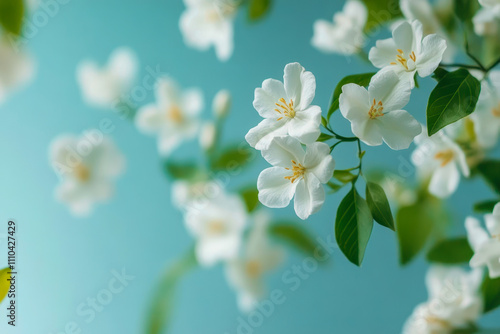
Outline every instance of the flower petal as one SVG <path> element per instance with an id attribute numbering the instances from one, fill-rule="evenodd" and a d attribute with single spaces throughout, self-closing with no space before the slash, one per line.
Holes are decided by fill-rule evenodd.
<path id="1" fill-rule="evenodd" d="M 258 196 L 261 203 L 270 208 L 282 208 L 288 206 L 294 195 L 298 181 L 293 183 L 284 178 L 293 174 L 291 172 L 281 167 L 271 167 L 262 171 L 259 176 L 257 182 L 257 187 L 259 191 L 259 195 Z"/>
<path id="2" fill-rule="evenodd" d="M 249 130 L 245 138 L 249 145 L 253 147 L 258 150 L 267 149 L 273 139 L 278 136 L 283 136 L 288 134 L 288 122 L 284 119 L 280 121 L 273 119 L 268 118 L 262 121 L 255 127 Z"/>
<path id="3" fill-rule="evenodd" d="M 288 98 L 293 100 L 295 107 L 299 110 L 304 110 L 310 105 L 315 96 L 316 82 L 314 75 L 310 72 L 306 71 L 299 63 L 290 63 L 285 66 L 284 75 L 284 86 Z"/>
<path id="4" fill-rule="evenodd" d="M 417 54 L 417 58 L 416 65 L 418 73 L 420 77 L 426 77 L 432 74 L 436 69 L 439 65 L 442 60 L 445 51 L 447 47 L 446 40 L 436 34 L 432 34 L 425 37 L 422 42 L 422 47 L 421 52 Z"/>
<path id="5" fill-rule="evenodd" d="M 419 122 L 407 112 L 403 110 L 395 110 L 375 119 L 381 132 L 383 139 L 391 149 L 396 150 L 407 149 L 415 137 L 421 133 L 422 128 Z"/>
<path id="6" fill-rule="evenodd" d="M 460 175 L 457 167 L 455 163 L 450 162 L 443 167 L 438 167 L 434 172 L 431 178 L 429 186 L 429 192 L 434 195 L 440 198 L 446 198 L 450 196 L 457 189 L 460 179 Z"/>
<path id="7" fill-rule="evenodd" d="M 397 54 L 395 41 L 390 37 L 389 39 L 380 40 L 376 41 L 376 46 L 371 48 L 369 55 L 369 59 L 375 67 L 379 68 L 383 68 L 388 66 L 392 66 L 391 63 L 395 62 Z"/>
<path id="8" fill-rule="evenodd" d="M 316 106 L 312 106 L 303 111 L 297 111 L 295 117 L 289 121 L 288 131 L 291 136 L 299 139 L 302 143 L 307 144 L 315 142 L 321 133 L 320 129 L 321 117 L 321 111 L 320 107 Z"/>
<path id="9" fill-rule="evenodd" d="M 297 139 L 287 136 L 282 137 L 278 137 L 274 138 L 267 149 L 262 150 L 262 155 L 266 161 L 268 161 L 271 165 L 286 168 L 292 168 L 292 160 L 298 163 L 303 163 L 304 159 L 305 153 L 300 143 Z"/>
<path id="10" fill-rule="evenodd" d="M 409 103 L 411 92 L 411 85 L 406 81 L 401 81 L 398 76 L 394 71 L 379 71 L 372 79 L 368 88 L 369 96 L 369 101 L 375 100 L 384 102 L 383 103 L 384 112 L 388 112 L 401 109 Z"/>
<path id="11" fill-rule="evenodd" d="M 261 117 L 266 118 L 280 118 L 279 114 L 274 110 L 277 108 L 276 103 L 278 103 L 281 98 L 286 98 L 286 95 L 283 83 L 277 80 L 273 79 L 266 79 L 263 83 L 261 88 L 255 88 L 255 95 L 253 105 Z"/>
<path id="12" fill-rule="evenodd" d="M 393 32 L 393 36 L 394 42 L 397 48 L 403 51 L 404 55 L 409 55 L 413 51 L 412 48 L 414 41 L 414 34 L 412 26 L 409 22 L 404 21 L 400 25 L 395 28 Z"/>
<path id="13" fill-rule="evenodd" d="M 297 215 L 300 219 L 304 220 L 308 218 L 311 214 L 318 212 L 321 208 L 325 200 L 325 192 L 323 187 L 318 179 L 312 174 L 308 173 L 304 179 L 299 181 L 297 185 L 295 197 L 294 202 L 294 208 Z"/>
<path id="14" fill-rule="evenodd" d="M 310 173 L 314 174 L 318 179 L 321 183 L 325 183 L 329 181 L 333 175 L 334 168 L 335 166 L 335 162 L 330 154 L 330 147 L 324 143 L 317 142 L 306 146 L 306 153 L 304 159 L 304 165 Z"/>

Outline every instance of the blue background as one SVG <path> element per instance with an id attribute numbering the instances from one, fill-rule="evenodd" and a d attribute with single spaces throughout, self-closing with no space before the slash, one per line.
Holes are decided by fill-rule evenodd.
<path id="1" fill-rule="evenodd" d="M 19 223 L 19 294 L 18 327 L 5 329 L 5 320 L 0 320 L 0 331 L 10 333 L 63 333 L 66 323 L 76 321 L 85 333 L 142 333 L 154 287 L 167 265 L 186 250 L 192 242 L 183 224 L 181 214 L 171 204 L 169 183 L 163 174 L 154 139 L 140 134 L 130 122 L 121 119 L 115 114 L 87 106 L 82 99 L 75 78 L 76 65 L 83 59 L 90 58 L 104 63 L 114 48 L 127 45 L 137 52 L 141 66 L 139 80 L 146 75 L 146 66 L 157 67 L 175 78 L 185 87 L 199 86 L 205 93 L 205 118 L 210 118 L 210 100 L 219 89 L 230 88 L 234 103 L 223 138 L 227 142 L 242 142 L 245 132 L 261 120 L 252 106 L 254 89 L 269 77 L 281 79 L 285 64 L 296 60 L 317 77 L 316 103 L 326 110 L 333 89 L 344 75 L 374 71 L 373 67 L 355 58 L 323 54 L 311 47 L 313 21 L 320 18 L 329 19 L 344 5 L 342 1 L 276 1 L 270 15 L 257 24 L 250 24 L 241 12 L 235 22 L 235 51 L 228 63 L 219 63 L 213 51 L 199 52 L 184 45 L 177 23 L 184 6 L 181 0 L 160 1 L 156 0 L 72 0 L 60 7 L 26 42 L 26 47 L 36 60 L 37 72 L 33 82 L 0 107 L 1 155 L 0 194 L 1 220 L 14 219 Z M 269 278 L 270 287 L 285 290 L 286 300 L 254 333 L 398 333 L 415 306 L 427 298 L 424 277 L 427 266 L 421 258 L 404 269 L 398 266 L 396 238 L 393 232 L 376 225 L 362 267 L 358 268 L 349 263 L 339 251 L 334 252 L 331 262 L 314 273 L 293 293 L 280 280 L 281 273 L 304 260 L 301 254 L 291 253 L 285 264 Z M 63 133 L 80 133 L 86 129 L 97 127 L 102 118 L 110 118 L 116 127 L 111 135 L 127 159 L 127 170 L 117 183 L 116 195 L 109 203 L 97 206 L 94 214 L 87 218 L 73 218 L 65 206 L 55 201 L 53 194 L 58 181 L 48 162 L 48 147 L 52 139 Z M 239 313 L 234 292 L 227 286 L 222 265 L 211 269 L 194 271 L 182 283 L 176 304 L 171 333 L 236 333 Z M 122 270 L 137 278 L 89 323 L 75 314 L 78 305 L 107 287 L 113 269 Z M 472 210 L 473 201 L 492 198 L 492 193 L 478 181 L 462 183 L 460 190 L 447 201 L 454 211 L 454 234 L 463 233 L 463 220 Z M 328 197 L 323 209 L 303 224 L 318 236 L 332 235 L 335 211 L 345 191 Z M 411 151 L 395 152 L 383 146 L 367 150 L 365 165 L 396 169 L 399 156 L 408 157 Z M 420 80 L 421 88 L 414 91 L 408 111 L 424 122 L 426 100 L 434 84 L 431 78 Z M 231 180 L 230 189 L 253 182 L 266 164 L 258 155 L 249 170 Z M 334 154 L 339 169 L 355 165 L 355 145 L 346 144 Z M 345 135 L 350 135 L 348 122 L 335 114 L 332 120 L 333 127 Z M 295 217 L 292 208 L 272 211 L 275 217 Z M 194 143 L 185 152 L 173 156 L 198 154 Z M 495 325 L 496 313 L 484 318 L 485 325 Z M 154 100 L 151 92 L 144 103 Z M 40 7 L 35 13 L 48 11 Z M 3 304 L 0 319 L 4 319 Z"/>

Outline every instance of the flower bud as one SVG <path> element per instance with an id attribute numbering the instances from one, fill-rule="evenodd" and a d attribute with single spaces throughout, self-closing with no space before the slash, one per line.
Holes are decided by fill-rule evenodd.
<path id="1" fill-rule="evenodd" d="M 214 145 L 215 144 L 216 132 L 216 128 L 214 123 L 212 122 L 206 122 L 202 127 L 200 132 L 199 141 L 201 147 L 206 150 L 210 150 Z"/>
<path id="2" fill-rule="evenodd" d="M 229 91 L 225 90 L 220 90 L 215 96 L 213 101 L 212 108 L 215 115 L 217 117 L 221 118 L 226 117 L 229 112 L 231 105 L 231 97 Z"/>

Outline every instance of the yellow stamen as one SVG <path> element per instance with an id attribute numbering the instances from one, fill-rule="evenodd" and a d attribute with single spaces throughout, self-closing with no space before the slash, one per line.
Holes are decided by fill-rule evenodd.
<path id="1" fill-rule="evenodd" d="M 373 102 L 371 107 L 368 113 L 370 119 L 375 119 L 375 118 L 383 116 L 383 105 L 382 101 L 377 102 L 374 98 L 373 101 Z"/>
<path id="2" fill-rule="evenodd" d="M 292 160 L 292 168 L 286 168 L 287 170 L 291 170 L 293 173 L 293 175 L 283 177 L 293 183 L 298 179 L 304 176 L 306 169 L 302 164 L 295 162 L 297 161 Z"/>
<path id="3" fill-rule="evenodd" d="M 443 167 L 450 163 L 452 161 L 453 161 L 455 154 L 452 149 L 446 149 L 448 150 L 441 151 L 435 154 L 435 159 L 441 161 L 441 167 Z"/>
<path id="4" fill-rule="evenodd" d="M 278 108 L 274 110 L 282 116 L 277 119 L 278 121 L 280 120 L 284 117 L 293 118 L 295 117 L 296 113 L 294 109 L 294 103 L 292 99 L 291 98 L 290 103 L 287 103 L 285 99 L 281 98 L 279 101 L 279 103 L 275 103 L 275 104 Z"/>
<path id="5" fill-rule="evenodd" d="M 214 235 L 218 234 L 222 234 L 226 229 L 224 222 L 219 220 L 215 220 L 208 223 L 208 231 L 209 233 Z"/>
<path id="6" fill-rule="evenodd" d="M 252 278 L 256 278 L 260 276 L 262 272 L 262 267 L 260 263 L 258 261 L 254 260 L 250 260 L 248 261 L 247 262 L 245 268 L 247 275 L 251 277 Z"/>
<path id="7" fill-rule="evenodd" d="M 174 122 L 175 123 L 182 123 L 184 119 L 182 112 L 182 111 L 178 106 L 174 105 L 167 110 L 166 114 L 167 118 Z"/>
<path id="8" fill-rule="evenodd" d="M 73 172 L 75 176 L 79 181 L 84 182 L 88 181 L 90 178 L 90 170 L 83 164 L 81 163 L 74 167 Z"/>
<path id="9" fill-rule="evenodd" d="M 392 62 L 389 64 L 394 65 L 400 64 L 407 70 L 409 70 L 408 66 L 408 58 L 411 59 L 414 62 L 416 62 L 416 56 L 413 50 L 409 55 L 409 58 L 405 57 L 403 50 L 399 49 L 397 49 L 398 55 L 396 55 L 396 62 Z"/>
<path id="10" fill-rule="evenodd" d="M 492 109 L 492 112 L 493 116 L 498 117 L 500 118 L 500 102 L 496 107 Z"/>
<path id="11" fill-rule="evenodd" d="M 426 317 L 425 318 L 428 324 L 434 324 L 439 326 L 443 328 L 451 328 L 450 323 L 444 320 L 432 315 L 430 315 Z"/>

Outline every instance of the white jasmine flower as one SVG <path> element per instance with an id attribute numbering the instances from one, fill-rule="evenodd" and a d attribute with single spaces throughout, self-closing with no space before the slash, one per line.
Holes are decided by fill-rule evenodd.
<path id="1" fill-rule="evenodd" d="M 180 17 L 180 29 L 183 35 L 185 43 L 189 46 L 199 50 L 204 51 L 213 45 L 217 56 L 220 61 L 225 61 L 229 59 L 233 52 L 233 21 L 237 10 L 238 4 L 232 0 L 183 0 L 187 8 Z"/>
<path id="2" fill-rule="evenodd" d="M 392 31 L 393 38 L 382 40 L 378 40 L 375 47 L 370 50 L 369 57 L 374 66 L 382 69 L 381 72 L 390 71 L 394 71 L 402 80 L 410 82 L 412 88 L 415 86 L 414 77 L 417 72 L 421 78 L 431 75 L 439 65 L 441 61 L 447 45 L 446 41 L 434 33 L 423 38 L 423 29 L 422 25 L 418 20 L 411 23 L 403 22 Z"/>
<path id="3" fill-rule="evenodd" d="M 421 177 L 425 180 L 430 179 L 429 188 L 429 192 L 434 195 L 441 198 L 445 198 L 454 193 L 459 184 L 461 172 L 466 178 L 470 174 L 465 155 L 461 148 L 441 131 L 428 138 L 426 131 L 424 130 L 421 135 L 417 137 L 415 141 L 418 146 L 412 154 L 412 162 L 417 168 Z"/>
<path id="4" fill-rule="evenodd" d="M 199 126 L 199 114 L 203 108 L 203 97 L 201 92 L 197 89 L 189 89 L 182 92 L 177 85 L 175 81 L 169 78 L 159 78 L 155 89 L 156 103 L 150 104 L 140 108 L 136 116 L 135 121 L 136 125 L 140 131 L 149 134 L 153 134 L 158 136 L 158 148 L 160 153 L 164 155 L 168 155 L 176 148 L 180 145 L 183 140 L 194 138 L 196 136 Z"/>
<path id="5" fill-rule="evenodd" d="M 486 36 L 495 37 L 500 34 L 500 16 L 496 15 L 496 13 L 490 9 L 486 8 L 480 8 L 476 13 L 473 18 L 474 30 L 477 35 L 482 36 Z"/>
<path id="6" fill-rule="evenodd" d="M 62 202 L 66 203 L 74 215 L 82 216 L 90 214 L 95 203 L 105 201 L 112 197 L 114 189 L 114 181 L 124 170 L 125 162 L 124 158 L 110 138 L 105 137 L 96 129 L 80 137 L 72 136 L 62 136 L 53 141 L 50 148 L 50 163 L 62 181 L 56 189 L 56 197 Z"/>
<path id="7" fill-rule="evenodd" d="M 500 71 L 492 71 L 487 79 L 482 82 L 482 88 L 476 110 L 471 116 L 471 117 L 474 122 L 474 128 L 478 142 L 481 147 L 489 149 L 494 147 L 498 142 L 500 134 Z"/>
<path id="8" fill-rule="evenodd" d="M 294 208 L 297 216 L 304 220 L 320 209 L 325 199 L 325 192 L 321 184 L 327 183 L 332 176 L 335 164 L 333 159 L 330 155 L 330 149 L 327 144 L 318 142 L 307 145 L 305 153 L 298 139 L 286 136 L 274 138 L 268 149 L 262 151 L 262 156 L 273 166 L 262 171 L 258 178 L 257 184 L 260 202 L 271 208 L 282 208 L 287 206 L 295 195 Z"/>
<path id="9" fill-rule="evenodd" d="M 282 248 L 271 245 L 268 239 L 267 229 L 269 218 L 266 213 L 259 211 L 254 215 L 254 224 L 248 238 L 244 249 L 240 257 L 228 262 L 226 266 L 226 275 L 229 282 L 238 292 L 238 304 L 240 309 L 245 312 L 251 312 L 257 304 L 266 294 L 266 290 L 263 278 L 264 274 L 276 268 L 284 259 L 284 252 Z"/>
<path id="10" fill-rule="evenodd" d="M 368 90 L 356 84 L 347 84 L 342 87 L 339 104 L 342 115 L 351 122 L 352 132 L 365 143 L 372 146 L 381 145 L 383 141 L 394 150 L 407 149 L 413 140 L 422 130 L 420 123 L 413 118 L 408 112 L 402 109 L 409 101 L 411 92 L 410 85 L 407 81 L 399 81 L 398 76 L 391 71 L 379 73 L 372 78 Z"/>
<path id="11" fill-rule="evenodd" d="M 500 17 L 500 0 L 479 0 L 479 2 L 484 8 L 489 10 L 493 13 L 499 17 Z"/>
<path id="12" fill-rule="evenodd" d="M 484 230 L 478 220 L 472 217 L 468 217 L 466 220 L 466 230 L 467 228 L 469 242 L 474 251 L 474 255 L 470 262 L 471 267 L 475 268 L 487 266 L 489 270 L 489 276 L 492 278 L 496 278 L 500 277 L 500 203 L 495 205 L 495 206 L 492 214 L 485 215 L 486 227 L 488 231 Z"/>
<path id="13" fill-rule="evenodd" d="M 430 334 L 435 333 L 450 334 L 456 329 L 467 327 L 470 323 L 474 323 L 480 318 L 482 311 L 482 300 L 479 290 L 482 279 L 482 270 L 476 270 L 467 272 L 458 267 L 452 267 L 436 266 L 430 268 L 427 275 L 426 283 L 429 295 L 428 301 L 416 307 L 415 311 L 406 323 L 403 330 L 403 334 Z"/>
<path id="14" fill-rule="evenodd" d="M 200 145 L 204 150 L 208 150 L 212 149 L 215 143 L 216 138 L 217 134 L 217 130 L 215 124 L 212 122 L 206 122 L 201 128 L 200 132 L 199 141 Z"/>
<path id="15" fill-rule="evenodd" d="M 238 254 L 240 248 L 242 235 L 247 222 L 246 207 L 239 196 L 222 194 L 212 199 L 202 209 L 194 206 L 188 208 L 185 215 L 185 220 L 188 228 L 191 233 L 197 240 L 195 251 L 198 262 L 204 266 L 210 266 L 221 260 L 227 260 L 234 259 Z"/>
<path id="16" fill-rule="evenodd" d="M 5 38 L 0 41 L 0 103 L 5 101 L 6 97 L 12 92 L 19 88 L 30 81 L 34 74 L 34 64 L 32 59 L 27 54 L 16 49 L 12 42 Z"/>
<path id="17" fill-rule="evenodd" d="M 268 79 L 263 82 L 262 87 L 255 90 L 255 97 L 253 102 L 253 106 L 264 119 L 258 126 L 251 129 L 247 134 L 245 138 L 250 145 L 258 150 L 266 149 L 274 137 L 288 135 L 299 139 L 302 143 L 307 144 L 314 143 L 320 134 L 321 110 L 319 106 L 310 106 L 315 95 L 316 83 L 314 75 L 310 72 L 306 71 L 299 63 L 289 63 L 284 70 L 284 83 L 273 79 Z"/>
<path id="18" fill-rule="evenodd" d="M 110 56 L 107 64 L 103 67 L 99 67 L 95 62 L 87 60 L 80 63 L 77 68 L 77 78 L 83 97 L 88 104 L 103 108 L 113 108 L 125 94 L 129 92 L 136 77 L 138 68 L 138 62 L 135 54 L 130 48 L 118 48 Z"/>
<path id="19" fill-rule="evenodd" d="M 192 181 L 178 180 L 173 182 L 172 187 L 172 202 L 179 210 L 186 210 L 191 207 L 202 210 L 209 204 L 211 200 L 224 194 L 224 190 L 218 182 L 207 180 L 196 180 Z"/>
<path id="20" fill-rule="evenodd" d="M 346 55 L 351 55 L 359 52 L 364 47 L 366 40 L 363 30 L 367 22 L 368 12 L 366 7 L 361 1 L 355 0 L 348 0 L 344 6 L 343 11 L 335 14 L 333 18 L 333 23 L 325 20 L 317 20 L 314 24 L 314 34 L 312 40 L 312 45 L 321 51 L 329 53 L 336 53 Z"/>
<path id="21" fill-rule="evenodd" d="M 231 96 L 229 91 L 225 90 L 220 90 L 215 96 L 212 105 L 212 109 L 215 116 L 219 118 L 222 118 L 227 116 L 230 110 L 231 104 Z"/>

